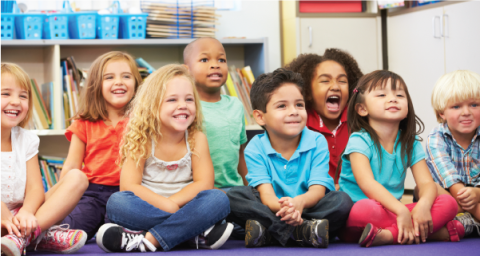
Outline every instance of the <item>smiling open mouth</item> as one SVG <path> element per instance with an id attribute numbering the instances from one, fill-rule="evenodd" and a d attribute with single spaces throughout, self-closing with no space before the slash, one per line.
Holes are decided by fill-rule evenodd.
<path id="1" fill-rule="evenodd" d="M 340 97 L 338 96 L 329 96 L 327 99 L 326 103 L 326 107 L 328 111 L 336 112 L 339 111 L 340 107 Z"/>
<path id="2" fill-rule="evenodd" d="M 16 110 L 5 110 L 4 113 L 8 116 L 13 116 L 11 117 L 15 116 L 15 117 L 19 115 L 20 111 Z"/>
<path id="3" fill-rule="evenodd" d="M 126 92 L 126 90 L 120 89 L 112 91 L 113 94 L 125 94 Z"/>
<path id="4" fill-rule="evenodd" d="M 187 119 L 188 117 L 189 116 L 185 114 L 181 114 L 179 115 L 175 115 L 174 118 L 177 119 Z"/>

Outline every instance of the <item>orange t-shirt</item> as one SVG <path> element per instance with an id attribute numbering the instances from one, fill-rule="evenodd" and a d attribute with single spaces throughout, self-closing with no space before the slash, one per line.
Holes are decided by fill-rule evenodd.
<path id="1" fill-rule="evenodd" d="M 86 147 L 83 161 L 84 165 L 82 170 L 86 175 L 90 183 L 112 186 L 119 186 L 120 174 L 121 168 L 115 163 L 119 156 L 119 144 L 122 138 L 124 129 L 129 120 L 126 117 L 125 119 L 117 123 L 116 127 L 106 125 L 102 120 L 94 122 L 83 120 L 75 120 L 68 128 L 65 133 L 66 138 L 70 141 L 73 134 L 75 134 L 80 140 L 84 142 Z"/>

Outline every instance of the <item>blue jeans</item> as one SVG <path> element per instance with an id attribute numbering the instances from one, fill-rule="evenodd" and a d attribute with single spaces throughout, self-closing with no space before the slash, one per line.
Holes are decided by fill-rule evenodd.
<path id="1" fill-rule="evenodd" d="M 229 214 L 230 210 L 228 197 L 222 191 L 216 190 L 206 190 L 201 192 L 194 198 L 176 212 L 172 214 L 161 210 L 153 206 L 140 198 L 130 191 L 124 191 L 113 194 L 108 201 L 107 206 L 107 214 L 110 220 L 115 223 L 132 230 L 148 230 L 155 238 L 159 243 L 163 250 L 167 251 L 179 244 L 198 235 L 213 225 L 222 220 Z"/>

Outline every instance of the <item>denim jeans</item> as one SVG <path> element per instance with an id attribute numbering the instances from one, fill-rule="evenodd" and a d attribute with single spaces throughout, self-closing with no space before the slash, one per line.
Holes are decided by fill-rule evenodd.
<path id="1" fill-rule="evenodd" d="M 247 187 L 236 187 L 231 189 L 227 194 L 230 200 L 231 213 L 227 219 L 236 223 L 244 227 L 247 220 L 252 219 L 257 221 L 267 228 L 268 232 L 283 246 L 285 246 L 295 227 L 287 224 L 278 217 L 265 205 L 261 201 L 259 192 L 255 188 L 246 186 Z M 334 237 L 337 233 L 345 224 L 353 204 L 352 200 L 346 193 L 337 191 L 329 191 L 315 206 L 303 210 L 302 218 L 307 220 L 316 219 L 329 219 L 329 231 L 330 237 Z"/>
<path id="2" fill-rule="evenodd" d="M 124 191 L 113 194 L 108 201 L 107 206 L 107 215 L 111 221 L 124 227 L 133 230 L 148 230 L 155 238 L 159 243 L 163 250 L 167 251 L 179 244 L 198 235 L 213 225 L 222 220 L 228 215 L 230 211 L 228 198 L 222 191 L 216 190 L 206 190 L 201 192 L 194 198 L 176 212 L 172 214 L 161 210 L 153 206 L 140 198 L 130 191 Z"/>
<path id="3" fill-rule="evenodd" d="M 245 229 L 241 226 L 238 224 L 234 222 L 231 223 L 234 225 L 230 239 L 239 240 L 244 240 L 245 238 Z M 235 187 L 222 187 L 224 188 L 219 188 L 222 190 L 226 193 Z"/>

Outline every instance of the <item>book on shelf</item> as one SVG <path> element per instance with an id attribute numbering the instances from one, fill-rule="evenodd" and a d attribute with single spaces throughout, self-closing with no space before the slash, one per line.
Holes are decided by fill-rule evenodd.
<path id="1" fill-rule="evenodd" d="M 134 60 L 136 61 L 136 62 L 139 67 L 142 67 L 147 69 L 149 73 L 153 73 L 156 69 L 147 62 L 142 58 L 138 58 Z"/>
<path id="2" fill-rule="evenodd" d="M 253 116 L 253 109 L 251 105 L 250 96 L 250 88 L 248 84 L 246 79 L 242 76 L 241 71 L 234 66 L 229 67 L 229 74 L 227 78 L 226 84 L 227 90 L 227 94 L 231 96 L 236 97 L 240 100 L 244 108 L 245 121 L 246 125 L 256 124 Z"/>
<path id="3" fill-rule="evenodd" d="M 54 157 L 48 156 L 39 156 L 39 164 L 42 177 L 42 181 L 44 186 L 45 192 L 49 190 L 51 188 L 58 182 L 63 165 L 65 161 L 65 158 Z"/>
<path id="4" fill-rule="evenodd" d="M 47 112 L 50 116 L 52 124 L 54 123 L 54 114 L 53 116 L 54 110 L 54 102 L 53 104 L 54 96 L 53 97 L 54 89 L 54 83 L 52 82 L 48 82 L 43 84 L 40 86 L 40 93 L 44 103 Z"/>
<path id="5" fill-rule="evenodd" d="M 46 112 L 45 108 L 42 104 L 43 100 L 41 101 L 42 98 L 38 95 L 36 87 L 34 79 L 31 79 L 32 88 L 33 88 L 32 96 L 33 100 L 34 122 L 36 129 L 49 129 L 51 124 L 51 121 L 46 114 Z"/>

